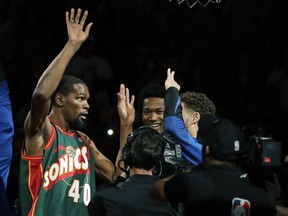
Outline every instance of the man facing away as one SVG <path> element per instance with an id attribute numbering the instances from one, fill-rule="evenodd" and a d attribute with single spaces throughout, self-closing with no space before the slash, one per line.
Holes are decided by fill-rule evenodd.
<path id="1" fill-rule="evenodd" d="M 152 185 L 159 177 L 153 175 L 153 169 L 158 162 L 162 159 L 163 155 L 165 142 L 162 136 L 155 130 L 148 126 L 143 126 L 138 128 L 129 135 L 122 153 L 122 157 L 120 163 L 124 170 L 129 166 L 128 175 L 129 177 L 123 182 L 121 182 L 113 186 L 96 192 L 91 201 L 88 207 L 90 215 L 112 216 L 144 216 L 151 215 L 160 216 L 177 215 L 175 211 L 168 202 L 164 202 L 156 200 L 150 197 L 149 193 Z"/>
<path id="2" fill-rule="evenodd" d="M 245 151 L 245 138 L 243 132 L 233 123 L 227 119 L 221 119 L 212 114 L 208 114 L 201 117 L 199 124 L 198 139 L 203 145 L 203 163 L 193 169 L 188 173 L 181 173 L 160 180 L 155 183 L 151 192 L 153 197 L 157 197 L 163 200 L 168 200 L 174 205 L 183 203 L 185 211 L 185 215 L 192 215 L 196 212 L 201 212 L 202 215 L 217 215 L 221 216 L 242 215 L 248 216 L 259 215 L 271 216 L 276 214 L 275 202 L 273 193 L 263 184 L 255 185 L 251 183 L 248 175 L 239 168 Z"/>
<path id="3" fill-rule="evenodd" d="M 25 120 L 24 127 L 25 135 L 24 144 L 21 153 L 20 176 L 20 200 L 22 215 L 88 215 L 87 205 L 89 204 L 91 197 L 95 192 L 95 174 L 109 182 L 113 181 L 115 172 L 114 164 L 103 155 L 96 147 L 93 141 L 86 135 L 78 130 L 84 127 L 89 108 L 88 100 L 89 96 L 89 91 L 87 85 L 81 80 L 72 76 L 63 76 L 65 70 L 71 59 L 87 38 L 92 24 L 91 22 L 84 28 L 85 22 L 88 15 L 88 10 L 81 14 L 80 8 L 76 11 L 72 8 L 70 12 L 66 12 L 66 20 L 68 40 L 63 49 L 44 72 L 38 82 L 32 96 L 30 110 Z"/>

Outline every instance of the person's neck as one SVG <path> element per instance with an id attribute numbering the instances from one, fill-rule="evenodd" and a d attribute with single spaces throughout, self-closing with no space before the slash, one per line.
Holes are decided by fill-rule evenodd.
<path id="1" fill-rule="evenodd" d="M 151 170 L 146 170 L 142 168 L 138 168 L 132 167 L 131 169 L 130 167 L 129 174 L 131 176 L 136 174 L 141 175 L 151 175 L 152 177 L 153 173 L 151 168 Z"/>
<path id="2" fill-rule="evenodd" d="M 186 126 L 186 127 L 188 131 L 188 132 L 193 138 L 197 138 L 197 132 L 198 128 L 197 124 L 192 123 Z"/>
<path id="3" fill-rule="evenodd" d="M 67 132 L 71 132 L 71 127 L 70 129 L 69 123 L 68 125 L 63 117 L 63 115 L 60 115 L 56 112 L 51 112 L 49 116 L 49 119 L 64 131 Z"/>

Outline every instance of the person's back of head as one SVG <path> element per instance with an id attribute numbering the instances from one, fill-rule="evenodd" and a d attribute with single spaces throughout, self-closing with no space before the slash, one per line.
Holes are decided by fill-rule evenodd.
<path id="1" fill-rule="evenodd" d="M 162 159 L 164 151 L 165 143 L 164 138 L 155 130 L 150 127 L 146 126 L 142 126 L 133 131 L 128 137 L 124 148 L 122 154 L 122 160 L 125 164 L 127 166 L 148 170 L 150 170 Z"/>
<path id="2" fill-rule="evenodd" d="M 240 162 L 244 155 L 245 151 L 245 145 L 246 143 L 244 134 L 240 128 L 236 124 L 231 121 L 227 119 L 222 119 L 212 114 L 208 114 L 201 117 L 198 124 L 199 125 L 198 138 L 197 136 L 198 141 L 204 145 L 209 147 L 209 155 L 216 159 L 221 161 L 232 162 L 236 162 L 236 163 Z"/>
<path id="3" fill-rule="evenodd" d="M 215 105 L 212 100 L 210 100 L 204 93 L 196 92 L 192 92 L 188 91 L 181 94 L 180 97 L 182 103 L 185 103 L 186 107 L 200 113 L 201 116 L 207 114 L 214 114 L 216 113 L 216 109 Z"/>
<path id="4" fill-rule="evenodd" d="M 152 170 L 157 163 L 162 159 L 165 145 L 164 138 L 154 129 L 148 126 L 141 126 L 133 131 L 127 138 L 127 141 L 123 149 L 120 163 L 124 161 L 125 168 L 129 168 L 128 180 L 123 177 L 118 178 L 113 184 L 113 187 L 109 187 L 96 193 L 92 198 L 88 206 L 88 210 L 91 215 L 147 215 L 178 215 L 169 202 L 159 201 L 150 196 L 150 190 L 152 186 L 158 178 L 157 176 L 152 176 L 153 174 Z"/>
<path id="5" fill-rule="evenodd" d="M 86 85 L 86 83 L 82 80 L 76 77 L 69 75 L 64 75 L 61 80 L 58 86 L 52 95 L 51 100 L 52 107 L 56 105 L 56 100 L 55 98 L 57 94 L 62 94 L 63 96 L 67 96 L 67 95 L 75 90 L 74 87 L 75 84 L 82 84 Z"/>
<path id="6" fill-rule="evenodd" d="M 258 215 L 275 215 L 275 203 L 273 195 L 270 190 L 268 190 L 265 184 L 262 184 L 262 180 L 256 183 L 251 183 L 251 176 L 242 170 L 230 168 L 240 165 L 243 161 L 246 150 L 246 141 L 244 133 L 238 125 L 227 119 L 218 117 L 210 114 L 211 115 L 205 115 L 200 119 L 198 136 L 199 142 L 209 147 L 206 157 L 204 160 L 204 164 L 208 166 L 213 164 L 223 166 L 229 166 L 228 169 L 219 169 L 215 172 L 212 180 L 216 186 L 213 190 L 214 194 L 213 201 L 213 205 L 220 207 L 222 212 L 221 215 L 231 215 L 231 209 L 232 211 L 232 215 L 243 213 L 246 215 Z M 206 206 L 206 203 L 202 204 Z"/>

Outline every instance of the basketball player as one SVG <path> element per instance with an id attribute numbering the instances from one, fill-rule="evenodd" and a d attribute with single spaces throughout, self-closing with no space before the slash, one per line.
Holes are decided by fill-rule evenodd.
<path id="1" fill-rule="evenodd" d="M 89 91 L 87 85 L 81 80 L 72 76 L 62 76 L 70 60 L 88 37 L 92 23 L 90 23 L 84 28 L 85 22 L 88 15 L 88 10 L 81 15 L 81 8 L 76 11 L 72 8 L 70 12 L 66 12 L 66 21 L 68 36 L 68 40 L 63 49 L 45 71 L 40 78 L 32 96 L 31 105 L 30 110 L 25 120 L 24 126 L 25 136 L 23 148 L 21 152 L 20 177 L 20 200 L 22 215 L 88 215 L 87 206 L 90 201 L 91 197 L 95 192 L 95 173 L 107 181 L 112 183 L 114 176 L 114 164 L 103 155 L 96 147 L 92 140 L 86 135 L 78 130 L 84 127 L 88 112 L 89 106 L 88 102 L 89 96 Z"/>

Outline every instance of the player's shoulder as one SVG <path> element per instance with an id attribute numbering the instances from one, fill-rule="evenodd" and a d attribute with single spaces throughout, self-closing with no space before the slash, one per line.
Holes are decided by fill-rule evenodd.
<path id="1" fill-rule="evenodd" d="M 91 140 L 89 136 L 85 133 L 81 131 L 75 130 L 75 133 L 79 135 L 83 138 L 86 140 L 84 141 L 89 141 L 90 143 Z"/>
<path id="2" fill-rule="evenodd" d="M 81 131 L 77 130 L 74 131 L 82 136 L 88 137 L 88 135 Z"/>

